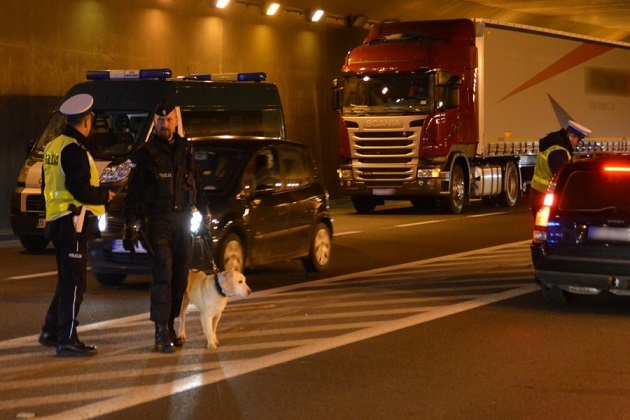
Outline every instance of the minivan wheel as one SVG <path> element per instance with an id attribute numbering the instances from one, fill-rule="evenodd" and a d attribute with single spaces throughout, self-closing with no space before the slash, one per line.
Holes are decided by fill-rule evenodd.
<path id="1" fill-rule="evenodd" d="M 556 286 L 542 284 L 542 293 L 545 300 L 548 303 L 555 306 L 563 306 L 569 303 L 570 299 L 570 293 L 565 291 L 561 289 Z"/>
<path id="2" fill-rule="evenodd" d="M 331 234 L 328 226 L 324 223 L 321 222 L 317 224 L 314 232 L 311 237 L 310 252 L 308 257 L 302 259 L 303 267 L 309 272 L 320 272 L 326 270 L 330 262 L 331 250 Z"/>
<path id="3" fill-rule="evenodd" d="M 117 286 L 123 283 L 126 277 L 126 274 L 122 274 L 100 273 L 94 273 L 95 278 L 101 285 L 108 286 Z"/>
<path id="4" fill-rule="evenodd" d="M 220 251 L 219 269 L 226 270 L 232 269 L 241 272 L 244 270 L 245 252 L 240 238 L 237 234 L 231 233 L 224 238 Z"/>
<path id="5" fill-rule="evenodd" d="M 19 236 L 19 240 L 21 244 L 27 251 L 37 253 L 43 252 L 47 247 L 50 241 L 43 236 Z"/>

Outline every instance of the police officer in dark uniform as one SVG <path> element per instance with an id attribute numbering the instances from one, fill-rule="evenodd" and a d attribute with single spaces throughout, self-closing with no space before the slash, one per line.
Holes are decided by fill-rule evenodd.
<path id="1" fill-rule="evenodd" d="M 174 319 L 179 316 L 183 297 L 187 287 L 187 278 L 192 256 L 191 215 L 195 207 L 203 216 L 207 214 L 207 203 L 201 183 L 201 172 L 191 149 L 191 144 L 177 134 L 178 117 L 174 104 L 168 100 L 162 100 L 155 109 L 154 124 L 155 131 L 147 142 L 138 149 L 133 159 L 135 166 L 131 171 L 125 204 L 125 232 L 122 245 L 130 252 L 134 252 L 140 229 L 151 259 L 152 277 L 150 296 L 150 318 L 155 324 L 155 352 L 170 353 L 176 348 L 184 344 L 174 331 Z"/>
<path id="2" fill-rule="evenodd" d="M 579 143 L 582 140 L 591 133 L 591 130 L 573 121 L 569 121 L 566 129 L 563 128 L 557 131 L 549 133 L 539 141 L 539 151 L 536 162 L 530 190 L 530 202 L 534 219 L 539 209 L 543 206 L 544 197 L 554 175 L 567 163 L 571 160 L 575 148 Z"/>
<path id="3" fill-rule="evenodd" d="M 86 287 L 87 269 L 87 241 L 100 236 L 96 218 L 105 212 L 105 205 L 114 197 L 115 193 L 99 186 L 99 173 L 92 157 L 85 147 L 86 138 L 91 128 L 93 98 L 87 94 L 78 94 L 67 99 L 60 107 L 60 112 L 66 116 L 67 124 L 62 134 L 45 146 L 42 174 L 42 187 L 46 208 L 46 236 L 54 243 L 58 272 L 58 280 L 56 290 L 46 316 L 39 342 L 45 346 L 56 346 L 57 356 L 90 356 L 96 354 L 96 347 L 83 344 L 77 336 L 77 317 Z"/>

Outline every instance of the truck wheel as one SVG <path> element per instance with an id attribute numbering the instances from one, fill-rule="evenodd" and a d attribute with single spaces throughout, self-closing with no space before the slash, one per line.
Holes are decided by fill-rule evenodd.
<path id="1" fill-rule="evenodd" d="M 309 272 L 323 272 L 328 266 L 330 261 L 331 249 L 331 234 L 325 223 L 318 223 L 312 235 L 311 240 L 309 256 L 302 259 L 303 267 Z"/>
<path id="2" fill-rule="evenodd" d="M 442 199 L 442 206 L 445 211 L 457 214 L 463 210 L 466 194 L 466 184 L 463 171 L 460 165 L 454 165 L 451 174 L 451 175 L 449 196 Z"/>
<path id="3" fill-rule="evenodd" d="M 365 214 L 373 212 L 377 204 L 376 198 L 368 197 L 352 197 L 352 202 L 355 209 L 358 213 Z"/>
<path id="4" fill-rule="evenodd" d="M 49 240 L 48 240 L 43 236 L 20 236 L 19 240 L 21 244 L 27 251 L 37 253 L 43 252 L 49 244 Z"/>
<path id="5" fill-rule="evenodd" d="M 223 241 L 220 251 L 219 269 L 226 270 L 233 269 L 240 272 L 244 271 L 245 252 L 240 237 L 234 233 L 229 233 Z"/>
<path id="6" fill-rule="evenodd" d="M 123 283 L 127 275 L 123 274 L 99 273 L 94 273 L 95 278 L 101 285 L 108 286 L 117 286 Z"/>
<path id="7" fill-rule="evenodd" d="M 513 207 L 517 203 L 519 195 L 519 181 L 518 172 L 515 163 L 510 161 L 506 164 L 503 176 L 503 191 L 499 198 L 499 205 L 507 207 Z"/>

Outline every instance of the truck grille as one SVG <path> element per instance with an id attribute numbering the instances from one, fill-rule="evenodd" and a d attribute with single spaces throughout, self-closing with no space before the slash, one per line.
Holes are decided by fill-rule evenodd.
<path id="1" fill-rule="evenodd" d="M 353 179 L 363 181 L 373 186 L 400 186 L 404 182 L 411 181 L 416 178 L 420 132 L 420 126 L 413 130 L 389 131 L 360 131 L 349 127 L 349 136 L 351 144 L 351 150 L 353 161 Z"/>

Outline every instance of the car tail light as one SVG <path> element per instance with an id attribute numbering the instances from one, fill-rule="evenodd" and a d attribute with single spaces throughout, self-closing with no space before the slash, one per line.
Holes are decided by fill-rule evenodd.
<path id="1" fill-rule="evenodd" d="M 553 192 L 548 192 L 545 196 L 544 200 L 544 204 L 542 208 L 537 212 L 535 220 L 535 224 L 533 234 L 533 240 L 538 242 L 542 242 L 547 240 L 547 229 L 551 208 L 553 204 L 554 200 L 554 196 Z"/>
<path id="2" fill-rule="evenodd" d="M 605 166 L 604 169 L 605 172 L 630 172 L 630 167 L 610 166 Z"/>

